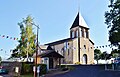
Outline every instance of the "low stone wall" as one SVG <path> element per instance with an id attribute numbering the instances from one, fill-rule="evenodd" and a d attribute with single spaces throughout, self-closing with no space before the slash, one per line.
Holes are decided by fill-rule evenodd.
<path id="1" fill-rule="evenodd" d="M 3 68 L 7 69 L 9 72 L 9 74 L 15 76 L 16 75 L 20 75 L 21 74 L 22 62 L 15 62 L 3 61 L 2 63 L 1 61 L 1 66 L 3 66 Z"/>

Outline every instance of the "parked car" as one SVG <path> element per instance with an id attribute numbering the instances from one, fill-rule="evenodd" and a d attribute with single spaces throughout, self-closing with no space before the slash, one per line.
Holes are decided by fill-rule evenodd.
<path id="1" fill-rule="evenodd" d="M 116 58 L 114 60 L 115 65 L 116 64 L 120 64 L 120 57 Z"/>
<path id="2" fill-rule="evenodd" d="M 0 67 L 0 74 L 8 74 L 8 70 L 4 68 L 1 66 Z"/>

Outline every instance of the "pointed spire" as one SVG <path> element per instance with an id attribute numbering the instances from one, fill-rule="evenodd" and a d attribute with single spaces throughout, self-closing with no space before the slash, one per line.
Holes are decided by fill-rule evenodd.
<path id="1" fill-rule="evenodd" d="M 79 11 L 71 27 L 72 28 L 79 26 Z"/>
<path id="2" fill-rule="evenodd" d="M 76 27 L 80 26 L 85 28 L 89 28 L 81 14 L 78 12 L 78 13 L 70 29 Z"/>

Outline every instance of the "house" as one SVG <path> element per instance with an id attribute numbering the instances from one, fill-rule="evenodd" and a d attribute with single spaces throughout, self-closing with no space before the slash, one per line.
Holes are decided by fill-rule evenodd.
<path id="1" fill-rule="evenodd" d="M 60 40 L 53 42 L 45 44 L 44 46 L 48 46 L 52 48 L 51 49 L 58 53 L 60 55 L 64 57 L 60 57 L 61 59 L 60 63 L 63 64 L 76 64 L 78 62 L 81 64 L 93 64 L 94 62 L 94 44 L 91 40 L 89 34 L 89 28 L 85 21 L 79 12 L 78 13 L 70 29 L 70 37 L 65 39 Z M 52 62 L 54 61 L 52 60 L 48 60 Z M 50 51 L 45 51 L 48 52 Z M 42 47 L 41 48 L 42 50 Z"/>

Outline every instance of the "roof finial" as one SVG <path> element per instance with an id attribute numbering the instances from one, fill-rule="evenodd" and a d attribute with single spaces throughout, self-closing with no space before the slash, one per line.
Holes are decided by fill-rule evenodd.
<path id="1" fill-rule="evenodd" d="M 80 0 L 78 0 L 78 14 L 80 11 Z"/>

